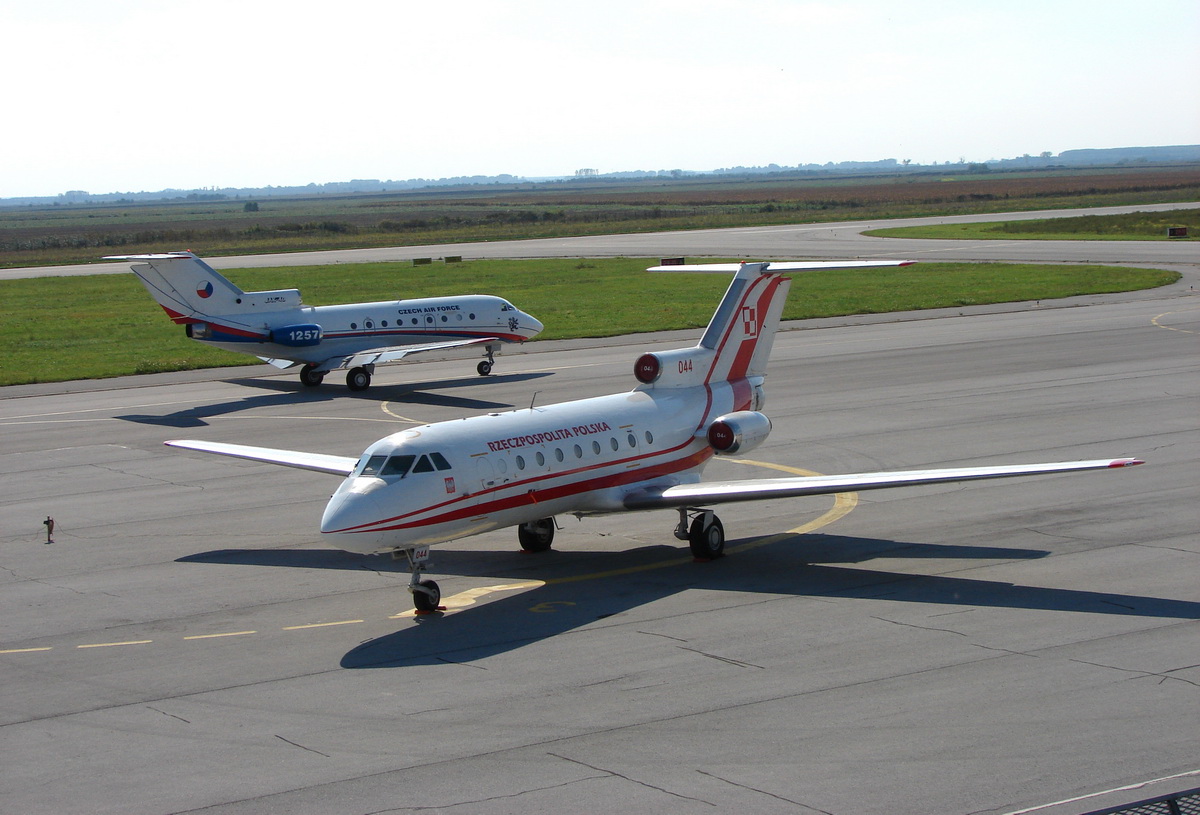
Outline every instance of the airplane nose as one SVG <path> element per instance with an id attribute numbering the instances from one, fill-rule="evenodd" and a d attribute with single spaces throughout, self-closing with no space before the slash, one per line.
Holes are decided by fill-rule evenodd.
<path id="1" fill-rule="evenodd" d="M 336 536 L 339 540 L 336 546 L 351 551 L 374 551 L 379 545 L 380 533 L 368 531 L 363 528 L 386 518 L 379 503 L 372 494 L 341 488 L 331 497 L 324 510 L 320 526 L 321 533 Z"/>
<path id="2" fill-rule="evenodd" d="M 534 317 L 526 313 L 521 312 L 520 327 L 522 332 L 526 334 L 528 338 L 532 338 L 543 331 L 544 325 Z"/>

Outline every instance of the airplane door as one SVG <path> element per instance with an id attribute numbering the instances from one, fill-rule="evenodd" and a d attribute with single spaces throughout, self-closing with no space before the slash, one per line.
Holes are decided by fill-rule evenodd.
<path id="1" fill-rule="evenodd" d="M 490 492 L 499 482 L 496 476 L 493 466 L 486 455 L 476 458 L 477 465 L 478 486 L 475 491 L 477 503 L 487 499 Z"/>

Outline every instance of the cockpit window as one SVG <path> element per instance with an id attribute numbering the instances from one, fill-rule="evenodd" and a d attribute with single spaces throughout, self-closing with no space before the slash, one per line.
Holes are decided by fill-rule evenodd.
<path id="1" fill-rule="evenodd" d="M 415 456 L 411 455 L 394 455 L 389 458 L 387 462 L 383 467 L 380 474 L 383 476 L 404 476 L 412 466 Z"/>
<path id="2" fill-rule="evenodd" d="M 355 476 L 377 476 L 384 465 L 387 457 L 382 455 L 363 456 L 352 475 Z"/>
<path id="3" fill-rule="evenodd" d="M 516 309 L 514 306 L 506 301 L 502 301 L 501 311 L 504 312 L 511 311 L 515 311 Z"/>
<path id="4" fill-rule="evenodd" d="M 422 455 L 418 460 L 412 471 L 414 473 L 432 472 L 434 470 L 434 466 L 427 455 Z"/>
<path id="5" fill-rule="evenodd" d="M 447 460 L 439 453 L 435 452 L 430 454 L 430 457 L 438 471 L 452 469 Z"/>

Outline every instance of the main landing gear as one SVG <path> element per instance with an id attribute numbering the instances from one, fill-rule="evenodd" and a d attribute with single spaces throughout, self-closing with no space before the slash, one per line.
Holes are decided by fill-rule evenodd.
<path id="1" fill-rule="evenodd" d="M 370 386 L 374 365 L 368 365 L 352 368 L 347 374 L 346 379 L 347 387 L 353 391 L 361 391 L 365 390 Z"/>
<path id="2" fill-rule="evenodd" d="M 300 371 L 299 377 L 302 384 L 308 387 L 315 387 L 320 386 L 326 373 L 316 371 L 317 365 L 310 363 L 304 365 Z"/>
<path id="3" fill-rule="evenodd" d="M 370 386 L 374 368 L 373 363 L 365 366 L 356 367 L 349 370 L 346 377 L 346 384 L 351 391 L 360 391 L 365 390 Z M 317 370 L 317 364 L 310 363 L 305 365 L 300 369 L 299 378 L 303 385 L 307 387 L 316 387 L 322 385 L 326 372 Z"/>
<path id="4" fill-rule="evenodd" d="M 438 584 L 432 580 L 420 580 L 421 573 L 429 563 L 429 546 L 419 546 L 402 550 L 409 564 L 411 572 L 410 582 L 408 588 L 413 597 L 416 613 L 422 615 L 444 610 L 444 607 L 440 606 L 441 594 Z M 394 552 L 392 557 L 399 557 L 399 554 Z"/>
<path id="5" fill-rule="evenodd" d="M 524 523 L 518 525 L 518 539 L 523 551 L 528 552 L 543 552 L 550 549 L 556 529 L 553 517 Z"/>
<path id="6" fill-rule="evenodd" d="M 713 511 L 695 508 L 679 507 L 680 520 L 674 532 L 676 539 L 687 541 L 695 560 L 708 561 L 724 556 L 725 536 L 722 523 Z"/>

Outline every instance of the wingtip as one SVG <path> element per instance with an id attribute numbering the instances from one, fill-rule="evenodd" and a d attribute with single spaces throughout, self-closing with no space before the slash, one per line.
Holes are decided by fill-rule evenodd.
<path id="1" fill-rule="evenodd" d="M 1126 458 L 1122 459 L 1118 459 L 1113 461 L 1109 464 L 1109 468 L 1120 468 L 1140 465 L 1145 463 L 1144 460 L 1133 458 Z"/>

